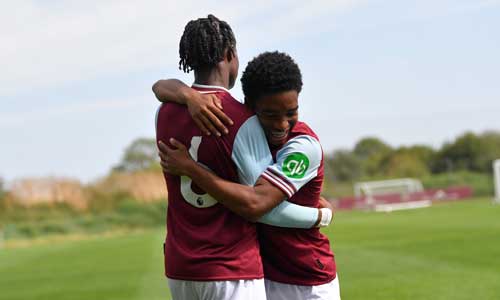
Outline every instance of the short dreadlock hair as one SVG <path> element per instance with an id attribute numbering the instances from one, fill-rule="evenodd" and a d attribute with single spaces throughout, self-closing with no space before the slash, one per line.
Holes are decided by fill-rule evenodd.
<path id="1" fill-rule="evenodd" d="M 241 78 L 242 86 L 245 97 L 245 104 L 251 108 L 255 108 L 255 103 L 260 97 L 265 95 L 294 90 L 300 93 L 302 86 L 302 77 L 300 69 L 293 59 L 286 53 L 276 51 L 274 52 L 265 52 L 259 55 L 249 62 Z"/>
<path id="2" fill-rule="evenodd" d="M 214 67 L 218 63 L 224 59 L 224 55 L 226 50 L 230 51 L 230 55 L 234 55 L 236 44 L 235 38 L 231 28 L 227 23 L 219 19 L 210 13 L 207 18 L 200 18 L 189 22 L 185 27 L 184 32 L 181 38 L 179 46 L 179 56 L 180 54 L 179 68 L 188 74 L 190 70 L 197 70 Z"/>

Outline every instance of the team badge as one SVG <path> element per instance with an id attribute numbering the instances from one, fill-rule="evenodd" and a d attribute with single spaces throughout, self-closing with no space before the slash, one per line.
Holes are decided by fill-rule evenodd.
<path id="1" fill-rule="evenodd" d="M 299 179 L 304 177 L 309 166 L 309 160 L 307 156 L 302 153 L 297 152 L 291 154 L 287 156 L 282 165 L 282 170 L 285 175 L 290 178 Z"/>

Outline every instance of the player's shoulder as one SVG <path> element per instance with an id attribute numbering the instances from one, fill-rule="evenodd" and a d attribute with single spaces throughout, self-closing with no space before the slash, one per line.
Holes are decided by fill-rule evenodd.
<path id="1" fill-rule="evenodd" d="M 192 87 L 201 93 L 207 94 L 208 93 L 215 94 L 221 101 L 223 108 L 224 113 L 234 121 L 234 127 L 238 128 L 250 118 L 254 113 L 232 95 L 230 91 L 224 87 L 195 84 L 194 83 Z"/>
<path id="2" fill-rule="evenodd" d="M 173 115 L 177 118 L 185 118 L 189 117 L 189 115 L 186 107 L 183 105 L 177 103 L 171 102 L 165 102 L 160 104 L 156 112 L 156 119 L 157 123 L 158 121 L 162 115 L 162 120 L 165 121 L 169 120 Z"/>
<path id="3" fill-rule="evenodd" d="M 317 136 L 311 128 L 305 123 L 301 122 L 297 122 L 292 130 L 292 131 L 288 140 L 278 152 L 277 151 L 278 156 L 288 156 L 294 153 L 301 153 L 307 156 L 310 156 L 315 159 L 321 159 L 323 151 L 321 145 Z"/>
<path id="4" fill-rule="evenodd" d="M 216 95 L 221 99 L 224 113 L 232 119 L 236 126 L 237 126 L 242 124 L 255 114 L 252 111 L 245 105 L 232 96 L 229 92 L 220 92 Z"/>
<path id="5" fill-rule="evenodd" d="M 315 132 L 309 127 L 306 123 L 298 121 L 293 128 L 290 135 L 292 139 L 301 136 L 308 136 L 313 138 L 319 142 L 319 139 Z"/>
<path id="6" fill-rule="evenodd" d="M 286 177 L 296 179 L 305 178 L 304 176 L 310 172 L 315 176 L 317 175 L 316 171 L 321 165 L 323 158 L 323 150 L 316 135 L 305 123 L 299 122 L 295 126 L 288 140 L 276 154 L 277 163 L 281 166 L 281 171 Z"/>

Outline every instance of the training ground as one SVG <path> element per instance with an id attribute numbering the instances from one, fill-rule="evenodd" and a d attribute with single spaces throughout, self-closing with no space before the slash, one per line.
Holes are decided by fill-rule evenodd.
<path id="1" fill-rule="evenodd" d="M 340 211 L 335 215 L 334 225 L 324 231 L 330 238 L 336 257 L 343 300 L 364 299 L 435 299 L 464 299 L 500 299 L 500 205 L 493 205 L 490 198 L 474 198 L 467 201 L 440 203 L 428 208 L 387 213 L 360 211 Z M 168 288 L 162 274 L 162 243 L 164 229 L 160 228 L 156 230 L 128 233 L 124 232 L 100 236 L 74 236 L 28 241 L 8 241 L 0 251 L 0 299 L 11 300 L 31 299 L 60 300 L 157 299 L 169 299 Z"/>

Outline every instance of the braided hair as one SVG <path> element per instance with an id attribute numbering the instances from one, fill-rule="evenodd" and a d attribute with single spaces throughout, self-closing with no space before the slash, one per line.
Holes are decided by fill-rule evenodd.
<path id="1" fill-rule="evenodd" d="M 261 97 L 265 95 L 294 90 L 299 94 L 302 88 L 302 77 L 300 69 L 293 59 L 286 53 L 276 51 L 274 52 L 265 52 L 259 55 L 250 61 L 245 69 L 241 78 L 242 87 L 245 98 L 245 104 L 251 108 L 255 108 L 255 102 Z"/>
<path id="2" fill-rule="evenodd" d="M 197 70 L 214 67 L 218 63 L 224 59 L 225 50 L 229 51 L 229 55 L 234 55 L 236 44 L 235 38 L 231 28 L 225 21 L 220 20 L 210 13 L 207 18 L 201 18 L 191 21 L 186 25 L 180 41 L 179 50 L 180 59 L 178 68 L 188 74 L 190 70 Z"/>

